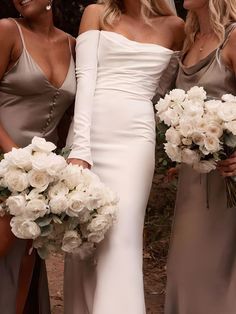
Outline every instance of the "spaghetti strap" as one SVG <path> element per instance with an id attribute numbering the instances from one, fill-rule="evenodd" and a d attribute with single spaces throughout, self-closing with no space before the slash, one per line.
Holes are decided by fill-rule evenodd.
<path id="1" fill-rule="evenodd" d="M 72 52 L 71 44 L 70 39 L 70 35 L 67 35 L 69 48 L 70 50 L 71 55 L 73 55 Z"/>
<path id="2" fill-rule="evenodd" d="M 235 22 L 231 24 L 226 28 L 225 35 L 225 39 L 221 46 L 221 49 L 223 49 L 226 45 L 227 44 L 231 34 L 234 30 L 236 27 L 236 22 Z"/>
<path id="3" fill-rule="evenodd" d="M 19 31 L 20 36 L 22 43 L 24 49 L 26 49 L 25 41 L 24 38 L 22 30 L 20 25 L 15 19 L 11 18 L 9 19 L 15 22 L 13 23 L 17 24 L 16 25 Z"/>

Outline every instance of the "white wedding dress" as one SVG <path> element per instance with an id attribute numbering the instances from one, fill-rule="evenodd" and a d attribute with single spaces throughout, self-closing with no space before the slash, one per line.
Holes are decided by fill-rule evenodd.
<path id="1" fill-rule="evenodd" d="M 77 64 L 78 90 L 76 100 L 73 135 L 69 135 L 69 142 L 73 142 L 73 149 L 70 157 L 83 159 L 93 164 L 92 169 L 100 177 L 102 181 L 115 191 L 120 198 L 118 220 L 116 224 L 99 247 L 97 253 L 96 260 L 80 262 L 76 255 L 67 255 L 65 263 L 65 314 L 146 314 L 145 309 L 142 266 L 142 247 L 143 227 L 145 211 L 150 191 L 154 169 L 155 135 L 155 119 L 152 99 L 156 91 L 163 70 L 167 67 L 173 51 L 159 45 L 139 43 L 128 39 L 122 35 L 112 32 L 95 30 L 82 33 L 77 40 Z"/>

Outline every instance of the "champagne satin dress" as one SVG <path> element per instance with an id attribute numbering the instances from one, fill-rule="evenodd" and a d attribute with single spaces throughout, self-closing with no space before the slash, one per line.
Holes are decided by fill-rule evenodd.
<path id="1" fill-rule="evenodd" d="M 16 23 L 16 31 L 18 31 L 22 41 L 22 53 L 20 57 L 13 67 L 5 74 L 0 82 L 0 122 L 8 133 L 18 146 L 23 147 L 29 144 L 34 136 L 39 136 L 51 141 L 56 144 L 58 140 L 57 131 L 57 127 L 63 115 L 72 104 L 73 106 L 76 87 L 74 64 L 72 55 L 67 75 L 60 89 L 55 87 L 49 82 L 40 68 L 28 53 L 20 25 L 15 20 L 11 20 Z M 9 253 L 0 259 L 0 314 L 16 314 L 16 300 L 18 285 L 18 280 L 20 265 L 22 257 L 25 253 L 27 241 L 16 239 Z M 37 257 L 34 271 L 32 275 L 32 281 L 25 313 L 30 314 L 46 314 L 50 313 L 50 306 L 46 273 L 45 268 L 45 263 L 38 257 Z"/>
<path id="2" fill-rule="evenodd" d="M 165 314 L 236 314 L 236 208 L 227 208 L 225 182 L 216 170 L 207 175 L 197 173 L 190 166 L 182 165 L 180 171 L 174 221 L 167 269 L 168 277 Z M 180 60 L 180 67 L 175 87 L 187 90 L 196 85 L 204 87 L 210 97 L 218 99 L 224 94 L 236 94 L 236 82 L 235 73 L 224 64 L 221 55 L 222 48 L 226 45 L 229 37 L 236 24 L 231 24 L 226 31 L 226 39 L 222 46 L 217 49 L 197 64 L 187 68 Z"/>

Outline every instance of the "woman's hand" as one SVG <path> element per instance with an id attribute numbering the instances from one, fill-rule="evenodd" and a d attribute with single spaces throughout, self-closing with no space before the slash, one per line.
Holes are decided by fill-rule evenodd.
<path id="1" fill-rule="evenodd" d="M 218 170 L 223 177 L 227 177 L 236 176 L 236 152 L 232 154 L 228 159 L 221 161 L 218 162 L 217 167 Z"/>
<path id="2" fill-rule="evenodd" d="M 179 171 L 179 168 L 177 167 L 172 167 L 174 168 L 170 168 L 167 172 L 167 174 L 165 178 L 165 182 L 169 183 L 176 179 L 177 179 Z"/>
<path id="3" fill-rule="evenodd" d="M 90 164 L 83 160 L 79 159 L 72 158 L 67 160 L 69 164 L 70 162 L 71 164 L 81 166 L 85 169 L 89 169 L 91 168 Z"/>

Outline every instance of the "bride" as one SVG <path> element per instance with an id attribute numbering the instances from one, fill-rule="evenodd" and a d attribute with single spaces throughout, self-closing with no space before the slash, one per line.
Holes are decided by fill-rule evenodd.
<path id="1" fill-rule="evenodd" d="M 142 235 L 145 211 L 150 191 L 154 169 L 155 135 L 155 122 L 152 101 L 162 73 L 167 66 L 174 51 L 181 49 L 184 33 L 183 21 L 175 15 L 174 5 L 170 6 L 168 0 L 102 0 L 97 4 L 89 6 L 85 9 L 80 28 L 80 34 L 77 40 L 77 91 L 73 131 L 72 150 L 69 161 L 90 168 L 99 175 L 102 181 L 116 191 L 120 199 L 117 223 L 98 249 L 94 260 L 81 262 L 76 254 L 67 256 L 65 263 L 65 314 L 146 314 L 145 308 L 142 267 Z"/>

